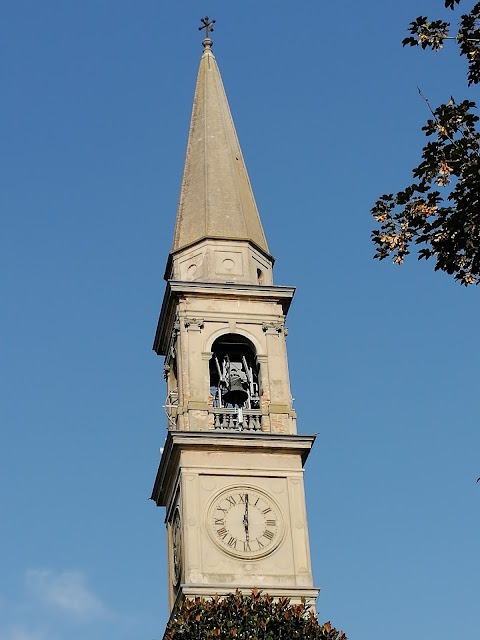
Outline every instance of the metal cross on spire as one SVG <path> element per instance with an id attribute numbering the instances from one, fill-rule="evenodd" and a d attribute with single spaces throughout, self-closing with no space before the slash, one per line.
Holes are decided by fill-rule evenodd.
<path id="1" fill-rule="evenodd" d="M 202 18 L 201 21 L 203 24 L 203 26 L 197 28 L 201 31 L 201 30 L 205 29 L 206 33 L 205 34 L 206 39 L 210 38 L 209 37 L 209 33 L 214 31 L 213 25 L 217 22 L 216 21 L 215 19 L 211 20 L 210 21 L 208 16 L 205 16 L 205 18 Z"/>

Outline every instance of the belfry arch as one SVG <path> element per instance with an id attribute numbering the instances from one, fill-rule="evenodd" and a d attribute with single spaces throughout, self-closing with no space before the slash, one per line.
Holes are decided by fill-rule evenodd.
<path id="1" fill-rule="evenodd" d="M 230 333 L 221 335 L 215 339 L 211 347 L 212 356 L 209 363 L 209 371 L 210 391 L 214 408 L 260 409 L 260 388 L 259 365 L 256 355 L 256 350 L 252 342 L 243 335 Z"/>

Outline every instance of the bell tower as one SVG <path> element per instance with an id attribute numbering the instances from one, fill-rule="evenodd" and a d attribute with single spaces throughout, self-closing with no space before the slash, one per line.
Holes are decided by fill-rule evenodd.
<path id="1" fill-rule="evenodd" d="M 169 595 L 170 609 L 180 597 L 208 597 L 258 587 L 275 597 L 286 596 L 297 602 L 303 597 L 313 603 L 319 591 L 313 585 L 302 470 L 315 436 L 298 435 L 290 388 L 286 344 L 285 321 L 295 288 L 274 285 L 272 272 L 274 260 L 269 251 L 210 39 L 212 23 L 205 17 L 206 34 L 196 87 L 173 244 L 165 274 L 167 284 L 154 343 L 154 352 L 164 357 L 168 424 L 167 436 L 152 494 L 155 504 L 166 508 Z"/>

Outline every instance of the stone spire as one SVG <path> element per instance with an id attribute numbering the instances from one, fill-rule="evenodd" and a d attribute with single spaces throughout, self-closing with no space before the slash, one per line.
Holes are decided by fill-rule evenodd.
<path id="1" fill-rule="evenodd" d="M 233 121 L 217 64 L 211 48 L 213 43 L 207 35 L 203 42 L 204 50 L 200 64 L 195 93 L 183 176 L 172 251 L 175 256 L 179 251 L 207 239 L 245 241 L 250 243 L 271 259 Z"/>

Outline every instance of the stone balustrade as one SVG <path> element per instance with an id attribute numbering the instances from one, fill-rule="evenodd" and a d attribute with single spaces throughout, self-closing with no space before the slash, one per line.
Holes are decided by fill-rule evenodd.
<path id="1" fill-rule="evenodd" d="M 261 410 L 257 409 L 245 409 L 241 410 L 240 418 L 238 409 L 228 408 L 212 408 L 209 413 L 213 413 L 213 425 L 215 430 L 247 431 L 252 432 L 257 431 L 261 431 Z"/>

